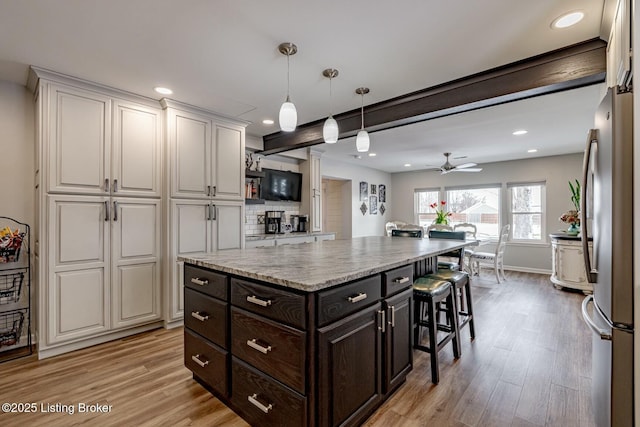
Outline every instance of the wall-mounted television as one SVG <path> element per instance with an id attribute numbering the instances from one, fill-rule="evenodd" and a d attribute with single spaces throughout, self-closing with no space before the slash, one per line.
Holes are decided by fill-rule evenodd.
<path id="1" fill-rule="evenodd" d="M 301 199 L 302 173 L 263 168 L 265 175 L 261 183 L 261 198 L 266 200 L 277 201 L 292 201 L 299 202 Z"/>

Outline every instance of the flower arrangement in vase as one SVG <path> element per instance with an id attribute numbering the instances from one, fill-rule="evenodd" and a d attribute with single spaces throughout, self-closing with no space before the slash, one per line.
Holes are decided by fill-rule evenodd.
<path id="1" fill-rule="evenodd" d="M 571 193 L 571 200 L 575 208 L 564 213 L 559 219 L 561 221 L 570 225 L 565 233 L 576 236 L 580 230 L 580 199 L 581 189 L 580 182 L 576 179 L 574 183 L 569 180 L 569 185 Z"/>
<path id="2" fill-rule="evenodd" d="M 441 224 L 448 225 L 449 221 L 449 217 L 454 214 L 445 210 L 446 201 L 440 201 L 440 203 L 436 202 L 430 204 L 430 208 L 435 209 L 436 217 L 433 223 L 436 224 Z"/>

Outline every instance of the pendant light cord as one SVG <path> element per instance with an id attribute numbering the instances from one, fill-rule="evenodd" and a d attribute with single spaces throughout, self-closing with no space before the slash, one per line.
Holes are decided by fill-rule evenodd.
<path id="1" fill-rule="evenodd" d="M 289 59 L 290 55 L 291 54 L 287 53 L 287 97 L 286 101 L 289 102 L 290 102 L 290 98 L 289 94 L 290 88 L 290 70 Z"/>
<path id="2" fill-rule="evenodd" d="M 361 94 L 362 101 L 361 106 L 361 129 L 364 130 L 364 117 L 363 110 L 364 94 Z"/>
<path id="3" fill-rule="evenodd" d="M 332 116 L 332 110 L 333 112 L 332 105 L 332 79 L 331 77 L 329 78 L 330 84 L 330 109 L 329 107 L 330 112 L 330 116 Z"/>

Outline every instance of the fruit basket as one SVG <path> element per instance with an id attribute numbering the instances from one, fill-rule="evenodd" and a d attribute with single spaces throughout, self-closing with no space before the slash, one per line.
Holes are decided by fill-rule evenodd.
<path id="1" fill-rule="evenodd" d="M 25 232 L 21 232 L 18 228 L 12 231 L 10 227 L 6 227 L 0 230 L 0 263 L 10 263 L 19 261 L 20 251 L 25 236 Z"/>
<path id="2" fill-rule="evenodd" d="M 0 274 L 0 305 L 9 304 L 17 302 L 20 298 L 23 283 L 25 275 L 24 272 L 13 272 L 15 273 Z"/>
<path id="3" fill-rule="evenodd" d="M 22 329 L 24 322 L 24 313 L 21 311 L 14 311 L 0 314 L 0 347 L 5 346 L 12 346 L 19 343 L 22 333 Z"/>

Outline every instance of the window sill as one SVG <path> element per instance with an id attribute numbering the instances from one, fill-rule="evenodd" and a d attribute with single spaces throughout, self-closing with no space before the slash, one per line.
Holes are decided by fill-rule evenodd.
<path id="1" fill-rule="evenodd" d="M 550 242 L 546 241 L 509 241 L 508 243 L 507 241 L 507 246 L 514 246 L 533 247 L 551 247 Z"/>

